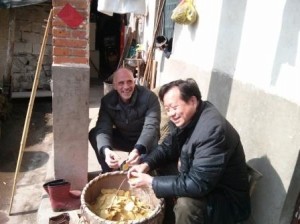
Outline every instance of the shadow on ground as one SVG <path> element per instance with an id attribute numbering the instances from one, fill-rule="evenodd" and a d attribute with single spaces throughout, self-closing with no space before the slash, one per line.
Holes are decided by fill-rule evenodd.
<path id="1" fill-rule="evenodd" d="M 25 171 L 40 167 L 49 160 L 48 154 L 39 150 L 37 145 L 41 144 L 47 134 L 48 133 L 52 132 L 52 125 L 48 125 L 51 118 L 52 108 L 52 104 L 51 99 L 45 98 L 47 99 L 39 99 L 35 100 L 32 111 L 29 124 L 27 137 L 23 143 L 26 143 L 23 156 L 22 164 L 29 164 L 29 166 L 22 166 L 20 171 Z M 24 129 L 25 120 L 28 108 L 29 100 L 27 99 L 15 99 L 11 101 L 12 109 L 10 116 L 2 124 L 2 134 L 0 140 L 0 171 L 5 172 L 13 172 L 16 165 L 19 154 L 22 136 Z M 30 147 L 35 146 L 37 147 Z"/>
<path id="2" fill-rule="evenodd" d="M 41 151 L 33 152 L 29 151 L 23 153 L 22 162 L 21 166 L 20 167 L 20 172 L 24 172 L 29 171 L 40 168 L 41 167 L 47 163 L 49 159 L 49 154 Z M 8 158 L 1 158 L 0 171 L 1 172 L 14 172 L 17 164 L 17 161 L 10 161 L 10 159 Z M 1 160 L 3 159 L 4 161 Z"/>
<path id="3" fill-rule="evenodd" d="M 1 194 L 0 207 L 0 223 L 36 223 L 36 217 L 38 208 L 40 203 L 43 190 L 42 186 L 46 176 L 47 168 L 47 164 L 49 160 L 49 153 L 51 153 L 53 141 L 52 128 L 52 98 L 37 98 L 34 103 L 30 119 L 27 137 L 23 143 L 26 143 L 23 149 L 21 164 L 16 183 L 16 190 L 14 194 L 11 214 L 8 215 L 9 206 L 12 196 L 12 192 L 17 162 L 19 157 L 19 153 L 23 131 L 29 103 L 29 99 L 15 99 L 11 100 L 12 110 L 9 117 L 2 123 L 0 143 L 0 190 Z"/>

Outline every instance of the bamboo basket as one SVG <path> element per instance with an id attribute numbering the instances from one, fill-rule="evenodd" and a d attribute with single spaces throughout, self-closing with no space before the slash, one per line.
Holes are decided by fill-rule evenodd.
<path id="1" fill-rule="evenodd" d="M 123 171 L 114 171 L 116 172 L 111 172 L 99 175 L 88 183 L 84 188 L 81 195 L 81 214 L 85 221 L 85 223 L 96 224 L 115 224 L 119 222 L 114 221 L 106 220 L 100 217 L 90 210 L 89 205 L 93 203 L 99 195 L 102 188 L 118 188 L 126 176 L 126 173 Z M 164 214 L 164 199 L 157 199 L 152 189 L 148 188 L 147 193 L 147 199 L 149 203 L 152 207 L 153 211 L 150 216 L 140 220 L 126 221 L 125 224 L 160 224 L 163 222 Z M 126 180 L 121 186 L 120 190 L 121 189 L 126 191 L 129 190 L 129 184 Z"/>

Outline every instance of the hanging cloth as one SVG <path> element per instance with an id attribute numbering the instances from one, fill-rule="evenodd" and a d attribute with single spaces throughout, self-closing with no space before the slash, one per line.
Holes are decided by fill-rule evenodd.
<path id="1" fill-rule="evenodd" d="M 117 13 L 121 14 L 130 13 L 145 15 L 146 13 L 146 0 L 98 0 L 98 4 L 97 9 L 98 11 L 108 15 L 112 15 L 113 13 Z"/>

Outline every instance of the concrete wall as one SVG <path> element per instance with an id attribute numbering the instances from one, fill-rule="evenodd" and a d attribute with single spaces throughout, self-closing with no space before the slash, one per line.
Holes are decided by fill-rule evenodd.
<path id="1" fill-rule="evenodd" d="M 179 78 L 193 77 L 197 80 L 204 98 L 209 100 L 216 105 L 240 133 L 245 150 L 247 162 L 264 174 L 257 186 L 252 197 L 253 212 L 252 213 L 253 223 L 262 224 L 285 224 L 290 223 L 297 196 L 300 190 L 299 160 L 300 138 L 300 91 L 299 61 L 300 55 L 299 43 L 300 16 L 299 12 L 300 2 L 295 0 L 280 1 L 249 1 L 241 0 L 228 1 L 215 0 L 211 1 L 194 1 L 199 15 L 198 21 L 192 25 L 175 25 L 172 55 L 169 59 L 165 58 L 160 51 L 156 51 L 156 59 L 159 63 L 157 81 L 157 86 Z"/>
<path id="2" fill-rule="evenodd" d="M 87 182 L 88 141 L 87 137 L 89 120 L 87 114 L 88 114 L 89 80 L 89 67 L 86 65 L 75 65 L 63 66 L 55 64 L 57 65 L 53 65 L 53 98 L 52 102 L 53 106 L 53 114 L 54 160 L 54 174 L 56 179 L 63 178 L 71 182 L 73 189 L 82 189 Z"/>

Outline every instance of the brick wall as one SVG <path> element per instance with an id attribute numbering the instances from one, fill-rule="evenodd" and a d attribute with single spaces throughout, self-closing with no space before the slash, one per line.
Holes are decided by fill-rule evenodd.
<path id="1" fill-rule="evenodd" d="M 53 31 L 53 63 L 56 64 L 89 64 L 89 21 L 87 21 L 89 17 L 89 2 L 81 0 L 71 0 L 67 1 L 63 0 L 52 0 L 53 8 Z M 62 10 L 66 3 L 69 3 L 72 7 L 76 9 L 78 13 L 84 17 L 83 21 L 78 27 L 74 28 L 69 27 L 57 14 Z"/>

